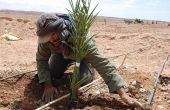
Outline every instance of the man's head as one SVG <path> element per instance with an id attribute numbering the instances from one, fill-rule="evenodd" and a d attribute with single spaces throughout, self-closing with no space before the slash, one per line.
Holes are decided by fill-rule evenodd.
<path id="1" fill-rule="evenodd" d="M 57 42 L 61 40 L 60 35 L 64 28 L 64 26 L 63 19 L 59 17 L 54 14 L 45 14 L 43 15 L 38 19 L 36 24 L 37 28 L 38 42 L 39 43 L 45 43 L 49 41 L 53 43 L 53 42 Z"/>

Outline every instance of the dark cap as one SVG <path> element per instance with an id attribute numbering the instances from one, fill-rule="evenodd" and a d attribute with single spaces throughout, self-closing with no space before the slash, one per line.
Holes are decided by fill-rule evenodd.
<path id="1" fill-rule="evenodd" d="M 41 16 L 40 17 L 37 21 L 36 23 L 37 29 L 37 33 L 36 31 L 38 38 L 38 42 L 40 43 L 44 43 L 49 41 L 50 37 L 50 33 L 55 32 L 60 32 L 62 31 L 64 27 L 63 23 L 64 21 L 63 19 L 59 17 L 54 14 L 45 14 Z"/>

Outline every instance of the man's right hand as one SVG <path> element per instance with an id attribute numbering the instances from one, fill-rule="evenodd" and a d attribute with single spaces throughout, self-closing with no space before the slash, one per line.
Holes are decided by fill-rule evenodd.
<path id="1" fill-rule="evenodd" d="M 43 102 L 44 100 L 46 104 L 47 103 L 53 100 L 54 98 L 54 96 L 58 95 L 58 91 L 57 88 L 54 87 L 51 83 L 52 82 L 45 82 L 44 88 L 44 92 L 42 98 Z"/>

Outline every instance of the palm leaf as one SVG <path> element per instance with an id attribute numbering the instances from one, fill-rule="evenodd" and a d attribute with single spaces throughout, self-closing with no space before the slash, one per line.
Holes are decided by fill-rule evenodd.
<path id="1" fill-rule="evenodd" d="M 72 10 L 68 10 L 69 14 L 70 14 L 73 27 L 73 31 L 72 31 L 70 39 L 69 37 L 69 42 L 70 42 L 73 44 L 69 46 L 73 51 L 73 56 L 74 56 L 76 60 L 76 64 L 80 64 L 80 63 L 89 52 L 90 48 L 91 48 L 89 44 L 94 36 L 87 37 L 89 32 L 89 29 L 92 25 L 95 20 L 96 17 L 98 13 L 96 14 L 94 14 L 95 11 L 98 5 L 96 5 L 90 12 L 91 4 L 91 0 L 76 0 L 75 4 L 73 1 L 74 0 L 69 0 L 70 5 L 71 9 Z M 76 91 L 81 84 L 88 79 L 85 77 L 80 80 L 79 79 L 79 65 L 76 65 L 74 69 L 73 76 L 72 74 L 71 87 L 71 99 L 76 99 Z"/>

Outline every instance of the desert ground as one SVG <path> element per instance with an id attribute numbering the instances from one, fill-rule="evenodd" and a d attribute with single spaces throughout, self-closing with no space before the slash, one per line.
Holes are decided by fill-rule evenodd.
<path id="1" fill-rule="evenodd" d="M 128 91 L 131 96 L 134 97 L 141 102 L 145 104 L 153 87 L 154 79 L 159 71 L 167 55 L 170 48 L 170 26 L 168 26 L 168 22 L 164 22 L 158 21 L 154 23 L 150 21 L 145 20 L 144 24 L 128 24 L 123 21 L 123 19 L 115 18 L 102 17 L 98 17 L 95 22 L 91 28 L 91 32 L 97 35 L 95 36 L 96 44 L 100 52 L 106 57 L 117 67 L 119 72 L 129 85 L 129 89 Z M 36 70 L 36 63 L 35 56 L 37 47 L 37 43 L 36 28 L 35 23 L 37 19 L 41 14 L 33 12 L 0 11 L 0 36 L 9 33 L 18 37 L 22 40 L 14 41 L 9 41 L 4 39 L 0 39 L 0 78 L 2 78 L 15 74 Z M 42 105 L 41 101 L 42 89 L 39 85 L 36 75 L 36 71 L 28 74 L 8 79 L 0 82 L 0 110 L 18 110 L 23 109 L 25 102 L 29 103 L 30 109 L 35 109 Z M 121 102 L 119 97 L 113 94 L 109 94 L 107 86 L 100 82 L 95 87 L 85 92 L 81 99 L 80 103 L 81 107 L 77 108 L 77 110 L 125 110 L 134 109 Z M 170 110 L 170 60 L 168 60 L 165 67 L 159 82 L 154 98 L 153 103 L 152 110 Z M 57 110 L 60 109 L 62 110 L 64 105 L 60 102 L 59 104 L 53 105 Z M 100 77 L 96 72 L 96 78 Z M 46 108 L 51 110 L 52 108 Z M 67 92 L 62 92 L 63 94 Z"/>

